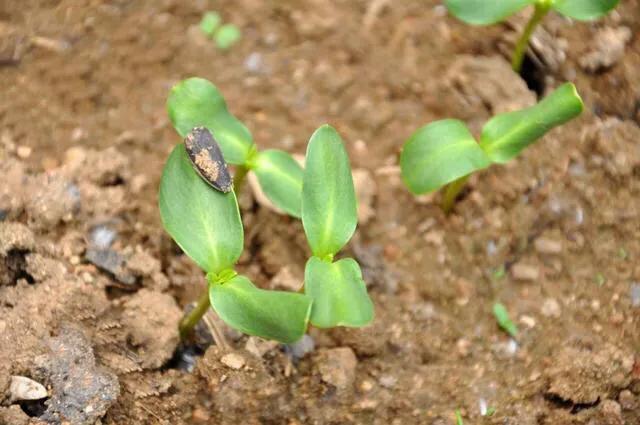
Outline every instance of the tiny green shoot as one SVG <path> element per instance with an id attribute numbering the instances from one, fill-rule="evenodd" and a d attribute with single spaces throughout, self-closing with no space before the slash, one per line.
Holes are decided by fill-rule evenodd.
<path id="1" fill-rule="evenodd" d="M 486 412 L 485 416 L 489 417 L 496 413 L 496 409 L 493 407 L 489 407 Z"/>
<path id="2" fill-rule="evenodd" d="M 518 331 L 516 324 L 510 319 L 509 314 L 506 308 L 503 304 L 499 303 L 495 303 L 493 306 L 493 313 L 499 326 L 511 336 L 516 339 Z"/>
<path id="3" fill-rule="evenodd" d="M 200 23 L 200 28 L 205 35 L 215 41 L 217 47 L 222 50 L 227 50 L 241 38 L 241 32 L 239 28 L 232 24 L 222 24 L 222 17 L 216 12 L 211 11 L 205 13 Z"/>
<path id="4" fill-rule="evenodd" d="M 503 164 L 520 154 L 522 150 L 540 138 L 550 130 L 576 117 L 582 112 L 583 104 L 573 84 L 565 83 L 535 105 L 518 111 L 499 114 L 488 121 L 483 127 L 479 142 L 476 141 L 465 124 L 458 120 L 446 119 L 433 122 L 417 130 L 405 143 L 401 152 L 400 163 L 403 180 L 411 192 L 417 195 L 432 192 L 446 185 L 442 200 L 442 208 L 446 213 L 450 212 L 460 191 L 471 174 L 495 164 Z"/>
<path id="5" fill-rule="evenodd" d="M 357 205 L 349 160 L 339 134 L 332 127 L 325 125 L 316 130 L 308 143 L 302 190 L 302 223 L 313 255 L 307 262 L 305 269 L 305 293 L 313 299 L 313 305 L 310 321 L 317 328 L 327 328 L 336 326 L 359 327 L 369 324 L 373 318 L 373 305 L 368 295 L 360 267 L 354 259 L 346 258 L 334 261 L 334 257 L 348 242 L 356 229 L 357 221 Z"/>
<path id="6" fill-rule="evenodd" d="M 600 287 L 602 287 L 606 282 L 606 277 L 600 272 L 599 272 L 594 276 L 594 280 L 596 284 Z"/>
<path id="7" fill-rule="evenodd" d="M 456 421 L 456 425 L 464 425 L 463 419 L 462 416 L 460 409 L 456 409 L 455 413 Z"/>
<path id="8" fill-rule="evenodd" d="M 214 40 L 216 44 L 219 49 L 225 50 L 229 48 L 234 44 L 241 38 L 241 34 L 240 29 L 236 26 L 232 24 L 226 24 L 221 27 L 216 32 L 214 36 Z"/>
<path id="9" fill-rule="evenodd" d="M 564 16 L 581 21 L 588 21 L 597 19 L 605 15 L 617 6 L 620 0 L 445 0 L 445 4 L 449 12 L 464 22 L 475 25 L 490 25 L 504 20 L 510 16 L 530 5 L 534 5 L 534 12 L 516 44 L 512 58 L 512 67 L 516 72 L 520 72 L 529 40 L 537 26 L 551 9 Z"/>
<path id="10" fill-rule="evenodd" d="M 275 149 L 259 151 L 247 127 L 228 111 L 226 102 L 217 87 L 207 80 L 200 78 L 189 78 L 178 83 L 171 91 L 167 104 L 168 112 L 171 122 L 180 136 L 185 137 L 194 127 L 203 126 L 210 131 L 220 146 L 225 162 L 237 166 L 233 182 L 237 196 L 243 185 L 247 172 L 254 172 L 261 187 L 268 199 L 279 209 L 296 218 L 301 218 L 301 202 L 303 169 L 288 153 Z"/>

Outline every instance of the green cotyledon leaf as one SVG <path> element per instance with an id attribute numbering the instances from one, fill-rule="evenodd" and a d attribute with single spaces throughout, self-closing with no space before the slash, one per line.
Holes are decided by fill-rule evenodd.
<path id="1" fill-rule="evenodd" d="M 325 125 L 315 131 L 308 144 L 303 178 L 302 199 L 302 220 L 307 239 L 314 255 L 321 258 L 334 255 L 348 242 L 355 230 L 357 223 L 357 206 L 349 159 L 339 134 L 331 126 Z"/>
<path id="2" fill-rule="evenodd" d="M 413 194 L 423 194 L 437 190 L 443 186 L 471 173 L 489 166 L 491 162 L 462 121 L 451 119 L 446 119 L 431 123 L 419 129 L 406 141 L 401 153 L 400 163 L 403 181 Z"/>
<path id="3" fill-rule="evenodd" d="M 225 283 L 221 284 L 210 284 L 209 289 L 210 302 L 213 308 L 224 321 L 233 328 L 247 334 L 278 341 L 284 343 L 291 343 L 300 339 L 306 331 L 312 306 L 312 298 L 304 294 L 289 292 L 258 289 L 248 278 L 238 275 Z"/>
<path id="4" fill-rule="evenodd" d="M 335 262 L 325 261 L 313 256 L 308 261 L 305 268 L 305 293 L 313 299 L 313 304 L 310 321 L 315 326 L 322 328 L 328 328 L 336 326 L 359 327 L 369 324 L 373 319 L 374 311 L 372 302 L 368 295 L 365 283 L 362 278 L 362 274 L 358 263 L 350 258 L 345 258 Z"/>
<path id="5" fill-rule="evenodd" d="M 467 23 L 477 25 L 487 25 L 499 22 L 529 5 L 534 4 L 537 0 L 446 0 L 445 5 L 450 13 L 459 19 Z"/>
<path id="6" fill-rule="evenodd" d="M 234 191 L 223 193 L 209 186 L 196 172 L 193 168 L 182 143 L 174 148 L 165 165 L 160 185 L 159 198 L 159 208 L 164 227 L 184 252 L 206 271 L 215 274 L 232 267 L 240 256 L 243 248 L 243 228 Z"/>
<path id="7" fill-rule="evenodd" d="M 553 0 L 551 4 L 552 9 L 561 14 L 574 19 L 585 21 L 597 19 L 605 15 L 615 8 L 619 2 L 619 0 Z"/>
<path id="8" fill-rule="evenodd" d="M 293 217 L 301 218 L 301 203 L 303 180 L 303 169 L 291 155 L 283 151 L 277 150 L 266 150 L 258 153 L 253 170 L 257 177 L 261 187 L 267 197 L 277 207 Z"/>
<path id="9" fill-rule="evenodd" d="M 182 81 L 172 88 L 167 103 L 168 114 L 177 132 L 184 138 L 194 127 L 204 126 L 209 129 L 219 144 L 225 159 L 228 163 L 238 165 L 246 163 L 253 149 L 255 149 L 252 137 L 248 129 L 228 111 L 225 100 L 215 85 L 205 79 L 199 78 L 190 78 Z"/>
<path id="10" fill-rule="evenodd" d="M 494 117 L 484 125 L 481 136 L 480 146 L 492 161 L 498 163 L 504 163 L 518 155 L 521 151 L 553 128 L 579 116 L 583 109 L 583 104 L 573 84 L 565 83 L 534 106 L 518 111 L 501 114 Z"/>

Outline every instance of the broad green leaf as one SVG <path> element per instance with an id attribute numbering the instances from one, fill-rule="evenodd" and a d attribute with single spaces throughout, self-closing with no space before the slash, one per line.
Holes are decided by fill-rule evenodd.
<path id="1" fill-rule="evenodd" d="M 195 126 L 203 126 L 209 129 L 220 146 L 226 161 L 231 164 L 239 165 L 246 162 L 253 144 L 252 136 L 247 128 L 228 111 L 226 103 L 218 89 L 210 82 L 201 78 L 189 78 L 179 83 L 172 88 L 167 103 L 168 112 L 170 119 L 180 136 L 185 137 Z"/>
<path id="2" fill-rule="evenodd" d="M 216 274 L 233 266 L 241 254 L 243 247 L 243 229 L 235 195 L 233 191 L 225 194 L 212 188 L 199 176 L 193 168 L 183 144 L 179 144 L 173 150 L 165 165 L 160 185 L 159 204 L 162 221 L 166 230 L 189 257 L 195 261 L 205 271 Z"/>
<path id="3" fill-rule="evenodd" d="M 620 0 L 556 0 L 552 2 L 552 8 L 557 12 L 573 19 L 587 21 L 599 18 L 605 15 L 617 6 Z"/>
<path id="4" fill-rule="evenodd" d="M 200 27 L 203 32 L 208 36 L 212 36 L 215 31 L 217 30 L 220 25 L 222 20 L 220 16 L 217 12 L 206 12 L 203 17 L 200 23 Z"/>
<path id="5" fill-rule="evenodd" d="M 525 148 L 556 126 L 560 125 L 578 116 L 582 112 L 583 104 L 573 84 L 565 83 L 541 101 L 535 106 L 519 111 L 501 114 L 496 116 L 487 122 L 483 128 L 481 138 L 480 145 L 492 161 L 498 163 L 504 163 L 516 156 Z"/>
<path id="6" fill-rule="evenodd" d="M 265 290 L 257 288 L 250 280 L 243 276 L 239 275 L 223 284 L 211 284 L 209 288 L 210 302 L 214 309 L 225 322 L 235 329 L 247 334 L 275 340 L 285 343 L 295 342 L 303 336 L 307 328 L 312 302 L 310 297 L 303 294 L 290 292 Z"/>
<path id="7" fill-rule="evenodd" d="M 265 194 L 273 203 L 277 207 L 289 214 L 297 218 L 301 218 L 301 202 L 303 178 L 303 169 L 293 158 L 290 154 L 279 150 L 266 150 L 259 153 L 253 169 Z"/>
<path id="8" fill-rule="evenodd" d="M 349 257 L 332 263 L 320 259 L 314 256 L 308 260 L 305 270 L 305 293 L 313 299 L 313 304 L 310 321 L 315 326 L 322 328 L 328 328 L 336 326 L 361 327 L 370 323 L 373 319 L 373 304 L 367 293 L 366 285 L 362 278 L 362 274 L 358 263 Z"/>
<path id="9" fill-rule="evenodd" d="M 234 44 L 241 38 L 241 34 L 240 29 L 236 26 L 232 24 L 226 24 L 221 27 L 217 31 L 214 36 L 214 39 L 218 48 L 225 50 L 229 48 Z"/>
<path id="10" fill-rule="evenodd" d="M 435 191 L 443 186 L 471 173 L 484 168 L 490 165 L 490 161 L 462 121 L 447 119 L 431 123 L 417 130 L 406 142 L 401 152 L 400 163 L 403 180 L 412 193 L 421 194 Z"/>
<path id="11" fill-rule="evenodd" d="M 348 156 L 340 137 L 336 130 L 328 125 L 324 125 L 316 130 L 310 139 L 307 149 L 302 194 L 302 222 L 312 251 L 315 256 L 322 258 L 328 255 L 334 255 L 349 241 L 355 230 L 357 222 L 357 210 L 355 193 Z"/>
<path id="12" fill-rule="evenodd" d="M 481 25 L 488 25 L 501 21 L 522 9 L 528 5 L 534 4 L 537 0 L 446 0 L 445 4 L 450 13 L 459 19 L 470 24 Z"/>

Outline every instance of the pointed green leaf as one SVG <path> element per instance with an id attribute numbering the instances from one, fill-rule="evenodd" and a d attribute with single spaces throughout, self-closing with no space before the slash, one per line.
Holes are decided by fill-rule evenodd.
<path id="1" fill-rule="evenodd" d="M 582 112 L 583 104 L 573 84 L 565 83 L 541 101 L 535 106 L 519 111 L 501 114 L 496 116 L 486 123 L 482 131 L 480 146 L 492 161 L 498 163 L 504 163 L 516 156 L 525 148 L 556 126 L 560 125 L 578 116 Z"/>
<path id="2" fill-rule="evenodd" d="M 231 164 L 242 164 L 246 162 L 253 144 L 252 136 L 247 128 L 228 111 L 226 103 L 216 86 L 203 78 L 189 78 L 179 83 L 172 88 L 167 103 L 168 112 L 170 119 L 180 136 L 185 137 L 195 126 L 203 126 L 209 129 L 220 146 L 226 161 Z"/>
<path id="3" fill-rule="evenodd" d="M 489 25 L 501 21 L 522 9 L 528 5 L 534 4 L 537 0 L 446 0 L 445 4 L 450 13 L 459 19 L 470 24 L 481 25 Z"/>
<path id="4" fill-rule="evenodd" d="M 243 276 L 239 275 L 225 283 L 210 285 L 209 292 L 211 304 L 220 317 L 229 325 L 235 329 L 247 334 L 275 340 L 285 343 L 295 342 L 303 336 L 307 327 L 312 305 L 311 298 L 303 294 L 290 292 L 265 290 L 255 287 L 251 281 Z"/>
<path id="5" fill-rule="evenodd" d="M 337 131 L 328 125 L 324 125 L 316 130 L 310 139 L 307 149 L 303 180 L 302 201 L 302 222 L 313 254 L 320 258 L 337 253 L 349 240 L 354 233 L 357 223 L 357 210 L 354 186 L 348 156 L 341 139 Z"/>
<path id="6" fill-rule="evenodd" d="M 279 150 L 266 150 L 259 153 L 253 169 L 257 177 L 261 187 L 267 197 L 272 201 L 274 205 L 292 216 L 299 218 L 301 217 L 301 202 L 303 178 L 303 169 L 293 158 L 290 154 Z"/>
<path id="7" fill-rule="evenodd" d="M 509 314 L 506 308 L 503 304 L 499 303 L 495 303 L 493 306 L 493 313 L 496 320 L 500 327 L 513 337 L 517 337 L 518 329 L 515 323 L 510 319 Z"/>
<path id="8" fill-rule="evenodd" d="M 557 12 L 568 17 L 578 20 L 585 21 L 597 19 L 605 15 L 617 6 L 620 0 L 556 0 L 552 2 L 552 8 Z"/>
<path id="9" fill-rule="evenodd" d="M 243 229 L 235 195 L 233 191 L 225 194 L 212 188 L 193 169 L 183 144 L 179 144 L 173 150 L 165 165 L 160 185 L 159 204 L 162 221 L 166 230 L 187 255 L 206 271 L 214 274 L 233 266 L 241 254 L 243 247 Z"/>
<path id="10" fill-rule="evenodd" d="M 328 262 L 312 256 L 306 264 L 305 273 L 305 293 L 313 299 L 313 304 L 310 321 L 315 327 L 326 328 L 337 326 L 360 327 L 369 324 L 373 319 L 373 304 L 367 293 L 366 285 L 362 278 L 362 274 L 358 263 L 350 258 L 345 258 L 333 263 Z"/>
<path id="11" fill-rule="evenodd" d="M 222 21 L 220 15 L 216 12 L 206 12 L 203 17 L 200 23 L 200 27 L 203 32 L 208 36 L 212 36 L 214 32 L 218 29 Z"/>
<path id="12" fill-rule="evenodd" d="M 214 36 L 214 39 L 218 48 L 225 50 L 229 48 L 234 44 L 241 38 L 241 34 L 240 29 L 236 26 L 232 24 L 226 24 L 221 27 L 217 31 Z"/>
<path id="13" fill-rule="evenodd" d="M 419 129 L 409 138 L 402 149 L 400 161 L 402 176 L 405 183 L 413 194 L 422 194 L 437 190 L 443 186 L 471 173 L 484 168 L 490 165 L 490 161 L 462 121 L 446 119 L 431 123 Z"/>

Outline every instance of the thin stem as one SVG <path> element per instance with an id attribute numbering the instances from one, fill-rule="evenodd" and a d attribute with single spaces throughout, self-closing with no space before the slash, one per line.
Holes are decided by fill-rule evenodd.
<path id="1" fill-rule="evenodd" d="M 196 324 L 200 321 L 203 316 L 208 310 L 210 306 L 210 302 L 208 288 L 199 298 L 195 307 L 186 315 L 182 319 L 179 324 L 179 331 L 181 339 L 186 339 L 191 333 Z"/>
<path id="2" fill-rule="evenodd" d="M 249 171 L 248 167 L 244 165 L 237 165 L 235 174 L 233 178 L 233 184 L 236 197 L 239 197 L 247 175 Z"/>
<path id="3" fill-rule="evenodd" d="M 527 49 L 529 41 L 536 27 L 550 10 L 551 6 L 550 2 L 547 0 L 542 0 L 535 4 L 535 10 L 533 15 L 527 24 L 523 33 L 516 43 L 515 49 L 512 58 L 512 67 L 515 72 L 520 73 L 525 53 Z"/>
<path id="4" fill-rule="evenodd" d="M 461 190 L 464 186 L 470 175 L 468 175 L 461 177 L 446 186 L 444 192 L 441 205 L 442 209 L 446 215 L 450 213 Z"/>

